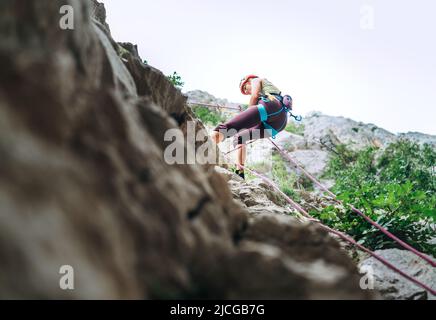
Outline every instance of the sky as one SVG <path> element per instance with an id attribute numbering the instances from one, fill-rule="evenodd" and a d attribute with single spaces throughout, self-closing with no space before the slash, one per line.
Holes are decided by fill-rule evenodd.
<path id="1" fill-rule="evenodd" d="M 311 110 L 334 116 L 343 116 L 358 121 L 375 124 L 394 133 L 415 131 L 436 135 L 436 0 L 267 0 L 161 0 L 155 1 L 133 0 L 103 0 L 107 10 L 107 18 L 114 40 L 122 42 L 131 42 L 138 45 L 140 56 L 167 75 L 176 71 L 185 83 L 182 91 L 201 90 L 233 102 L 248 103 L 248 98 L 240 93 L 238 85 L 241 78 L 248 74 L 254 74 L 268 79 L 284 93 L 293 96 L 295 113 L 307 114 Z"/>

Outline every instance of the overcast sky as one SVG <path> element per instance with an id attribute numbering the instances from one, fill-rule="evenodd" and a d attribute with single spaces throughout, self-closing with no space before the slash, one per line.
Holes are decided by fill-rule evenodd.
<path id="1" fill-rule="evenodd" d="M 112 33 L 116 40 L 138 44 L 141 57 L 168 75 L 176 70 L 185 82 L 184 91 L 199 89 L 234 102 L 248 103 L 248 99 L 240 94 L 238 86 L 240 80 L 244 75 L 253 73 L 269 79 L 284 92 L 293 96 L 296 112 L 304 114 L 315 109 L 329 115 L 348 117 L 358 121 L 373 123 L 395 133 L 413 131 L 436 134 L 436 1 L 430 0 L 262 0 L 158 0 L 154 1 L 134 0 L 104 0 Z"/>

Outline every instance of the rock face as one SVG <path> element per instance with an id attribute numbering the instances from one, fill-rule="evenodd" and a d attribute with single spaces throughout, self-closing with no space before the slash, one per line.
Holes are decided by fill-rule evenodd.
<path id="1" fill-rule="evenodd" d="M 349 144 L 350 147 L 354 149 L 361 149 L 369 145 L 378 146 L 385 146 L 395 140 L 395 135 L 372 124 L 365 124 L 342 117 L 332 117 L 315 112 L 304 118 L 305 131 L 303 132 L 310 146 L 317 147 L 321 145 L 329 146 L 339 144 Z"/>
<path id="2" fill-rule="evenodd" d="M 95 0 L 90 0 L 92 1 L 91 16 L 102 25 L 105 31 L 109 34 L 110 34 L 110 28 L 108 24 L 106 22 L 106 10 L 104 4 L 99 2 Z"/>
<path id="3" fill-rule="evenodd" d="M 393 300 L 435 300 L 436 298 L 420 287 L 410 282 L 380 263 L 379 261 L 371 257 L 362 261 L 359 265 L 360 269 L 364 272 L 372 273 L 374 288 L 379 291 L 383 298 Z M 436 288 L 436 269 L 432 267 L 427 263 L 409 251 L 396 249 L 376 250 L 377 254 L 389 261 L 401 270 L 414 277 L 432 288 Z"/>
<path id="4" fill-rule="evenodd" d="M 228 182 L 234 198 L 238 202 L 250 213 L 253 215 L 261 214 L 265 212 L 288 216 L 291 212 L 294 216 L 299 214 L 287 205 L 286 201 L 269 186 L 259 179 L 253 181 L 247 182 L 238 176 L 227 170 L 220 167 L 216 167 L 215 170 L 223 175 Z"/>
<path id="5" fill-rule="evenodd" d="M 206 103 L 212 104 L 225 105 L 229 103 L 230 102 L 226 99 L 217 98 L 211 94 L 205 91 L 199 90 L 195 90 L 193 91 L 189 91 L 184 94 L 188 97 L 188 101 Z"/>
<path id="6" fill-rule="evenodd" d="M 186 97 L 170 83 L 160 71 L 142 63 L 133 45 L 116 43 L 111 37 L 100 7 L 99 16 L 90 18 L 95 1 L 66 0 L 75 10 L 75 30 L 62 30 L 58 27 L 60 2 L 48 0 L 1 2 L 0 9 L 0 161 L 0 298 L 296 298 L 365 299 L 373 297 L 371 293 L 360 289 L 358 270 L 334 239 L 315 225 L 301 222 L 284 214 L 276 215 L 260 202 L 255 215 L 247 209 L 247 203 L 234 201 L 225 176 L 215 171 L 212 165 L 169 165 L 164 160 L 164 150 L 171 142 L 164 140 L 165 130 L 180 128 L 185 135 L 189 120 L 197 127 L 202 127 L 185 106 Z M 60 289 L 60 266 L 74 267 L 74 291 Z"/>
<path id="7" fill-rule="evenodd" d="M 318 178 L 323 173 L 327 165 L 330 158 L 328 152 L 323 150 L 297 150 L 289 153 L 289 155 L 295 160 L 299 163 L 309 172 Z"/>
<path id="8" fill-rule="evenodd" d="M 410 139 L 408 140 L 414 141 L 420 144 L 422 144 L 426 143 L 433 146 L 434 147 L 436 147 L 436 136 L 432 135 L 425 134 L 417 132 L 408 132 L 406 133 L 401 133 L 398 135 L 400 139 L 401 138 Z"/>
<path id="9" fill-rule="evenodd" d="M 353 149 L 358 150 L 368 146 L 383 147 L 397 140 L 406 138 L 421 144 L 427 143 L 436 147 L 436 136 L 428 135 L 420 133 L 401 133 L 396 135 L 376 126 L 372 124 L 367 124 L 342 117 L 338 117 L 328 116 L 318 112 L 314 112 L 303 118 L 303 123 L 305 127 L 304 136 L 307 141 L 307 145 L 313 148 L 319 148 L 323 146 L 329 146 L 339 144 L 347 144 Z"/>
<path id="10" fill-rule="evenodd" d="M 335 285 L 340 291 L 347 288 L 348 284 L 339 284 L 340 280 L 353 268 L 353 264 L 346 255 L 339 256 L 337 251 L 340 247 L 340 242 L 320 231 L 316 225 L 310 223 L 295 210 L 286 205 L 286 201 L 269 186 L 261 180 L 254 180 L 248 183 L 227 170 L 217 167 L 217 171 L 225 176 L 229 184 L 234 197 L 250 214 L 246 228 L 242 236 L 239 240 L 239 246 L 245 250 L 264 254 L 271 257 L 280 256 L 284 263 L 293 269 L 296 274 L 310 279 L 317 284 L 310 285 L 318 288 L 319 292 L 312 292 L 310 299 L 327 298 L 334 298 L 327 293 L 329 285 Z M 375 296 L 375 292 L 366 291 L 368 295 Z"/>

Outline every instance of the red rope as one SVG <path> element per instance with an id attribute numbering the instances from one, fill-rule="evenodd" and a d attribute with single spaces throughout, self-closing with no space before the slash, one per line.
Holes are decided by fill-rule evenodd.
<path id="1" fill-rule="evenodd" d="M 217 105 L 205 103 L 195 102 L 189 102 L 186 104 L 193 106 L 197 106 L 210 107 L 218 109 L 226 109 L 238 111 L 241 111 L 242 109 L 241 107 L 237 108 L 236 107 L 232 107 Z"/>
<path id="2" fill-rule="evenodd" d="M 223 154 L 226 155 L 227 155 L 235 151 L 240 149 L 240 147 L 241 149 L 243 145 L 239 145 L 239 146 Z M 245 145 L 245 146 L 253 143 L 258 140 L 254 140 L 247 142 Z"/>
<path id="3" fill-rule="evenodd" d="M 429 257 L 420 252 L 391 233 L 387 230 L 378 224 L 352 205 L 348 204 L 352 210 L 363 218 L 372 225 L 378 229 L 382 232 L 387 236 L 398 243 L 403 247 L 407 249 L 423 259 L 429 263 L 434 267 L 436 266 L 436 262 Z M 269 139 L 282 156 L 288 159 L 291 163 L 302 171 L 308 178 L 331 196 L 336 202 L 344 205 L 343 201 L 337 199 L 337 196 L 324 186 L 312 175 L 303 168 L 295 161 L 285 152 L 273 141 Z"/>
<path id="4" fill-rule="evenodd" d="M 244 167 L 245 166 L 237 165 L 242 169 L 246 170 L 251 173 L 265 181 L 267 183 L 283 196 L 289 204 L 291 204 L 294 208 L 300 212 L 311 221 L 317 222 L 321 228 L 338 236 L 357 247 L 363 251 L 369 254 L 392 270 L 396 272 L 405 278 L 419 286 L 428 291 L 433 295 L 436 295 L 436 291 L 431 288 L 423 283 L 402 271 L 380 256 L 375 253 L 369 249 L 358 243 L 351 237 L 343 233 L 333 229 L 323 224 L 318 220 L 313 218 L 310 214 L 283 192 L 280 189 L 276 184 L 266 177 L 255 171 Z"/>

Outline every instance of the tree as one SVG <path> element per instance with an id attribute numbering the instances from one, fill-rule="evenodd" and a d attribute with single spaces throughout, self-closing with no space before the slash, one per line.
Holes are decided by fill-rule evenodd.
<path id="1" fill-rule="evenodd" d="M 172 75 L 167 76 L 167 77 L 173 84 L 176 88 L 180 89 L 184 86 L 184 82 L 182 80 L 181 76 L 177 74 L 178 73 L 174 71 Z"/>

